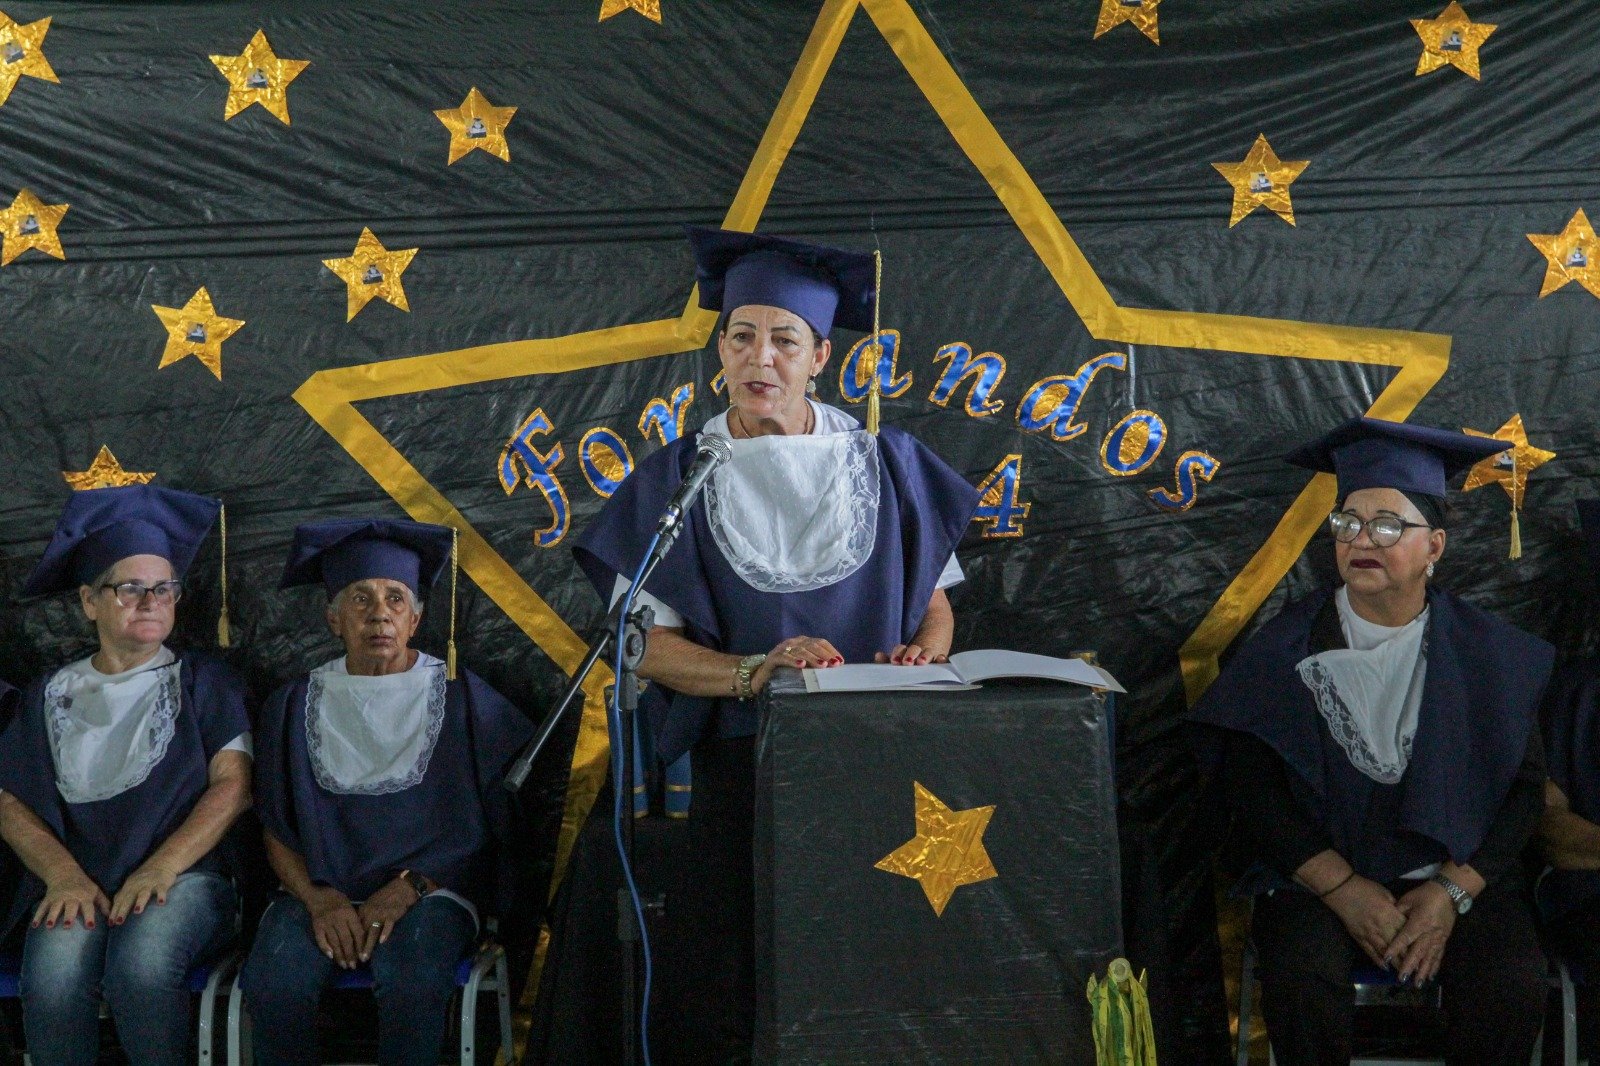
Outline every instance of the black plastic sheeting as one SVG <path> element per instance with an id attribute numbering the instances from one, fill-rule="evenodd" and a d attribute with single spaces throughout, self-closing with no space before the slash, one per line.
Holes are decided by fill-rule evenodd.
<path id="1" fill-rule="evenodd" d="M 1108 700 L 1076 685 L 993 682 L 978 692 L 778 693 L 765 700 L 762 730 L 757 743 L 756 872 L 757 973 L 761 982 L 756 1043 L 758 1061 L 793 1063 L 982 1062 L 1089 1062 L 1095 1057 L 1086 981 L 1121 953 L 1119 866 L 1109 740 Z M 980 841 L 996 876 L 957 887 L 936 914 L 920 882 L 875 867 L 926 828 L 915 820 L 914 781 L 954 812 L 993 806 Z"/>
<path id="2" fill-rule="evenodd" d="M 315 592 L 275 590 L 293 524 L 328 515 L 402 512 L 290 396 L 315 371 L 678 316 L 693 279 L 681 225 L 718 223 L 731 203 L 820 9 L 817 2 L 666 0 L 660 26 L 632 12 L 598 23 L 597 0 L 438 3 L 9 3 L 14 20 L 54 19 L 43 47 L 61 84 L 23 78 L 0 111 L 0 209 L 20 187 L 71 208 L 61 226 L 65 263 L 30 252 L 0 270 L 0 589 L 0 674 L 19 682 L 84 651 L 89 633 L 71 602 L 16 599 L 67 492 L 60 472 L 85 469 L 101 444 L 160 482 L 228 500 L 233 658 L 260 692 L 335 652 Z M 1481 82 L 1450 68 L 1416 77 L 1420 41 L 1406 19 L 1438 16 L 1439 0 L 1163 4 L 1158 47 L 1127 24 L 1092 39 L 1098 3 L 916 1 L 914 13 L 1121 305 L 1434 332 L 1452 337 L 1449 373 L 1418 405 L 1414 420 L 1491 430 L 1520 412 L 1535 444 L 1559 455 L 1532 475 L 1522 516 L 1523 560 L 1506 562 L 1506 497 L 1497 487 L 1462 498 L 1440 582 L 1573 651 L 1595 643 L 1572 498 L 1596 492 L 1600 303 L 1575 285 L 1539 300 L 1544 261 L 1525 235 L 1558 233 L 1579 207 L 1600 205 L 1600 127 L 1593 120 L 1600 9 L 1588 5 L 1476 0 L 1468 14 L 1499 27 L 1483 47 Z M 1014 415 L 1028 385 L 1114 348 L 1094 339 L 867 16 L 857 12 L 775 187 L 759 228 L 885 252 L 884 324 L 901 332 L 900 368 L 914 383 L 884 410 L 977 483 L 1011 455 L 1022 455 L 1023 536 L 965 542 L 967 581 L 954 591 L 959 646 L 1054 652 L 1093 646 L 1131 692 L 1118 755 L 1124 830 L 1138 826 L 1142 863 L 1161 880 L 1161 967 L 1176 990 L 1163 1057 L 1206 1062 L 1226 1051 L 1212 909 L 1211 830 L 1183 740 L 1177 650 L 1307 481 L 1277 460 L 1286 446 L 1366 407 L 1394 374 L 1380 366 L 1140 346 L 1085 392 L 1075 440 L 1023 431 Z M 707 351 L 367 402 L 359 410 L 580 633 L 601 614 L 563 545 L 535 547 L 550 510 L 535 490 L 501 488 L 499 453 L 537 406 L 567 455 L 558 472 L 577 531 L 602 503 L 578 471 L 579 438 L 606 425 L 640 458 L 654 447 L 636 429 L 645 403 L 694 382 L 691 428 L 716 411 Z M 499 609 L 466 583 L 459 629 L 462 660 L 533 715 L 560 689 L 561 673 Z M 290 127 L 254 107 L 224 123 L 225 82 L 206 57 L 239 52 L 260 27 L 280 56 L 312 62 L 289 88 Z M 1230 190 L 1210 164 L 1239 160 L 1261 132 L 1283 159 L 1311 161 L 1292 189 L 1297 226 L 1260 211 L 1229 229 Z M 364 225 L 390 248 L 421 248 L 404 277 L 411 313 L 376 301 L 347 324 L 344 287 L 319 261 L 348 255 Z M 243 329 L 225 345 L 220 382 L 193 358 L 157 370 L 165 335 L 150 306 L 181 307 L 201 284 Z M 931 404 L 939 347 L 957 341 L 1006 358 L 997 417 Z M 515 106 L 508 165 L 479 152 L 446 167 L 446 133 L 431 111 L 458 105 L 474 84 L 497 106 Z M 1111 477 L 1099 461 L 1103 435 L 1133 409 L 1157 411 L 1170 434 L 1164 458 L 1136 477 Z M 1203 449 L 1222 463 L 1189 512 L 1161 513 L 1147 501 L 1180 449 Z M 551 750 L 529 793 L 547 814 L 527 853 L 536 880 L 548 880 L 568 753 Z M 218 599 L 215 548 L 206 549 L 180 613 L 184 639 L 208 644 Z M 1319 536 L 1262 611 L 1328 577 L 1326 539 Z M 419 643 L 442 650 L 444 613 L 436 598 Z"/>

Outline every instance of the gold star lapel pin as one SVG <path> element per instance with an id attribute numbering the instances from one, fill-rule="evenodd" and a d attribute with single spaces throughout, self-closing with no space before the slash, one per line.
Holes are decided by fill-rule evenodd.
<path id="1" fill-rule="evenodd" d="M 1595 261 L 1600 255 L 1600 243 L 1584 211 L 1580 207 L 1559 234 L 1526 234 L 1528 238 L 1547 259 L 1547 267 L 1539 296 L 1543 297 L 1561 288 L 1570 282 L 1576 281 L 1593 295 L 1600 297 L 1600 268 Z"/>
<path id="2" fill-rule="evenodd" d="M 1096 39 L 1116 26 L 1126 22 L 1131 23 L 1153 42 L 1159 45 L 1158 20 L 1157 8 L 1161 0 L 1102 0 L 1094 33 Z"/>
<path id="3" fill-rule="evenodd" d="M 409 311 L 409 304 L 400 278 L 419 250 L 415 248 L 388 251 L 369 228 L 364 228 L 352 255 L 346 258 L 324 260 L 324 265 L 347 285 L 347 321 L 352 320 L 373 297 L 379 297 L 403 311 Z"/>
<path id="4" fill-rule="evenodd" d="M 1453 0 L 1436 19 L 1411 19 L 1411 24 L 1422 39 L 1423 49 L 1415 73 L 1419 76 L 1448 65 L 1454 66 L 1476 79 L 1480 79 L 1479 48 L 1497 27 L 1493 24 L 1473 23 L 1457 1 Z"/>
<path id="5" fill-rule="evenodd" d="M 8 209 L 0 212 L 0 266 L 7 265 L 27 250 L 34 249 L 60 259 L 66 259 L 56 228 L 69 208 L 68 204 L 46 205 L 28 189 L 21 189 Z"/>
<path id="6" fill-rule="evenodd" d="M 153 310 L 166 328 L 168 336 L 158 370 L 189 356 L 194 356 L 212 372 L 219 381 L 222 377 L 222 344 L 242 327 L 246 322 L 217 315 L 207 288 L 201 287 L 181 309 L 152 305 Z"/>
<path id="7" fill-rule="evenodd" d="M 42 43 L 50 25 L 51 17 L 46 17 L 25 25 L 17 23 L 0 11 L 0 106 L 4 104 L 23 75 L 58 84 L 59 79 L 42 51 Z"/>
<path id="8" fill-rule="evenodd" d="M 280 59 L 273 51 L 263 31 L 259 29 L 240 55 L 213 55 L 209 58 L 229 82 L 229 90 L 223 118 L 229 119 L 253 104 L 259 104 L 285 124 L 290 124 L 286 87 L 310 64 L 303 60 Z"/>
<path id="9" fill-rule="evenodd" d="M 603 0 L 597 21 L 603 21 L 627 10 L 633 10 L 659 24 L 662 20 L 660 0 Z"/>
<path id="10" fill-rule="evenodd" d="M 434 114 L 449 131 L 450 137 L 448 164 L 453 164 L 476 148 L 505 161 L 510 162 L 510 154 L 504 132 L 517 107 L 493 107 L 477 88 L 472 87 L 460 108 L 436 110 Z"/>
<path id="11" fill-rule="evenodd" d="M 1308 165 L 1309 161 L 1283 161 L 1278 158 L 1263 134 L 1259 135 L 1243 161 L 1236 163 L 1212 163 L 1213 167 L 1233 186 L 1233 199 L 1229 227 L 1233 227 L 1258 207 L 1266 207 L 1291 224 L 1295 223 L 1289 187 Z"/>
<path id="12" fill-rule="evenodd" d="M 125 471 L 108 446 L 102 445 L 88 470 L 78 472 L 62 471 L 63 478 L 74 491 L 145 484 L 156 478 L 155 472 L 133 472 Z"/>
<path id="13" fill-rule="evenodd" d="M 983 844 L 982 837 L 996 808 L 992 805 L 954 812 L 920 783 L 914 782 L 916 836 L 875 864 L 875 868 L 918 881 L 936 915 L 940 916 L 957 888 L 997 877 L 998 873 Z"/>
<path id="14" fill-rule="evenodd" d="M 1469 435 L 1512 442 L 1511 448 L 1481 460 L 1472 467 L 1463 486 L 1463 491 L 1471 491 L 1492 483 L 1501 483 L 1511 500 L 1511 537 L 1510 558 L 1517 559 L 1522 555 L 1518 512 L 1522 509 L 1529 473 L 1556 457 L 1556 453 L 1530 445 L 1520 414 L 1515 414 L 1498 429 L 1490 433 L 1463 427 L 1463 431 Z"/>

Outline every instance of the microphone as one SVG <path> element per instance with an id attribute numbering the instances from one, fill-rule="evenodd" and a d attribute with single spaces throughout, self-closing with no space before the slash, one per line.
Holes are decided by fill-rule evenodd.
<path id="1" fill-rule="evenodd" d="M 694 502 L 710 475 L 720 466 L 732 457 L 731 445 L 725 437 L 712 434 L 702 434 L 696 450 L 696 456 L 678 488 L 668 503 L 657 526 L 657 532 L 660 537 L 656 552 L 656 556 L 664 556 L 680 532 L 683 515 Z"/>

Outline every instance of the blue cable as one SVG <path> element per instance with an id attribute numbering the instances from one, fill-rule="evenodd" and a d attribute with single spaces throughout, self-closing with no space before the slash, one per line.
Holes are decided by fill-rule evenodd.
<path id="1" fill-rule="evenodd" d="M 626 886 L 634 909 L 641 942 L 644 965 L 643 991 L 640 1004 L 640 1044 L 644 1066 L 651 1066 L 648 1032 L 649 1006 L 653 974 L 652 955 L 640 897 L 623 840 L 622 821 L 624 811 L 621 708 L 621 685 L 627 617 L 632 608 L 634 590 L 660 538 L 658 532 L 650 543 L 624 597 L 615 640 L 613 697 L 608 706 L 608 723 L 614 799 L 613 819 L 614 837 Z M 632 965 L 631 957 L 625 965 Z"/>

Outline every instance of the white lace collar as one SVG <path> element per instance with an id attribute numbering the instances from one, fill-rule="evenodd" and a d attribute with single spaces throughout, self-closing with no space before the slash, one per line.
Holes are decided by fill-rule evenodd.
<path id="1" fill-rule="evenodd" d="M 843 411 L 809 400 L 815 416 L 813 432 L 805 435 L 771 435 L 745 439 L 731 439 L 726 412 L 711 419 L 701 432 L 729 437 L 734 457 L 715 471 L 705 487 L 707 513 L 717 546 L 736 573 L 756 590 L 771 592 L 798 592 L 829 586 L 854 574 L 869 557 L 875 541 L 879 493 L 877 441 Z"/>
<path id="2" fill-rule="evenodd" d="M 129 671 L 107 675 L 94 668 L 88 658 L 63 667 L 46 683 L 44 708 L 58 791 L 68 803 L 85 803 L 109 799 L 143 783 L 168 750 L 180 704 L 180 667 L 174 654 L 163 645 L 151 660 Z"/>
<path id="3" fill-rule="evenodd" d="M 316 669 L 309 674 L 305 713 L 306 741 L 315 778 L 323 789 L 338 794 L 378 795 L 399 792 L 422 782 L 444 721 L 446 690 L 444 663 L 420 651 L 411 669 L 397 674 L 370 676 L 349 674 L 343 656 Z"/>

